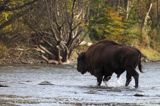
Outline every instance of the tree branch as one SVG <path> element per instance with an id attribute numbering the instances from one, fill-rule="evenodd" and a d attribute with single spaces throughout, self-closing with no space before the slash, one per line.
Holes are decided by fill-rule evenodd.
<path id="1" fill-rule="evenodd" d="M 29 9 L 27 9 L 19 13 L 15 14 L 10 18 L 6 21 L 1 24 L 0 25 L 0 29 L 2 29 L 13 22 L 17 19 L 25 14 L 27 14 L 25 13 L 29 11 Z"/>
<path id="2" fill-rule="evenodd" d="M 36 1 L 38 1 L 38 0 L 33 0 L 34 1 L 28 2 L 20 6 L 17 6 L 17 7 L 9 7 L 5 5 L 5 8 L 2 11 L 14 11 L 14 10 L 18 10 L 28 6 L 36 2 Z M 7 3 L 9 3 L 9 0 L 5 0 L 8 1 Z M 1 10 L 0 11 L 1 11 Z"/>

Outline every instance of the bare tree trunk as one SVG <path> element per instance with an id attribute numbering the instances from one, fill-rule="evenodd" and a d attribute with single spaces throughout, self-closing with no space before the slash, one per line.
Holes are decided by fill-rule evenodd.
<path id="1" fill-rule="evenodd" d="M 159 5 L 159 0 L 157 0 L 157 28 L 158 26 L 159 28 L 160 24 L 159 20 L 160 21 L 159 17 L 160 19 L 159 7 L 160 3 Z"/>
<path id="2" fill-rule="evenodd" d="M 144 41 L 142 41 L 145 45 L 145 46 L 149 47 L 150 46 L 150 42 L 147 29 L 147 24 L 150 17 L 149 16 L 150 12 L 152 8 L 152 4 L 151 2 L 148 10 L 144 18 L 144 20 L 141 26 L 141 35 L 142 39 L 140 39 Z"/>
<path id="3" fill-rule="evenodd" d="M 128 19 L 130 8 L 131 1 L 129 0 L 127 0 L 127 1 L 126 5 L 127 3 L 126 10 L 126 21 Z"/>

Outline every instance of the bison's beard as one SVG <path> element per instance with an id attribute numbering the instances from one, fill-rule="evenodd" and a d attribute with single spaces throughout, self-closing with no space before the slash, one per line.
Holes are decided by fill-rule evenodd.
<path id="1" fill-rule="evenodd" d="M 81 74 L 85 74 L 87 72 L 85 68 L 83 67 L 84 68 L 77 67 L 77 71 L 81 73 Z"/>
<path id="2" fill-rule="evenodd" d="M 79 69 L 78 72 L 82 73 L 80 74 L 84 74 L 88 71 L 85 70 L 81 71 Z"/>
<path id="3" fill-rule="evenodd" d="M 81 74 L 85 74 L 87 72 L 83 71 L 85 72 L 81 72 Z"/>

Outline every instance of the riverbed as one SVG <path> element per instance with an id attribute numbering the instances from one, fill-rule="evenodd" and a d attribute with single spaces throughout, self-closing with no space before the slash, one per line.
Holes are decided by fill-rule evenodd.
<path id="1" fill-rule="evenodd" d="M 52 65 L 10 65 L 0 66 L 0 106 L 160 106 L 160 62 L 153 63 L 143 63 L 143 69 L 144 73 L 139 73 L 140 75 L 139 84 L 139 88 L 137 89 L 134 88 L 134 80 L 130 83 L 129 87 L 125 87 L 126 73 L 123 73 L 117 81 L 116 75 L 113 75 L 111 79 L 108 83 L 108 87 L 107 88 L 103 82 L 101 87 L 96 87 L 96 78 L 88 73 L 84 75 L 80 74 L 76 69 L 76 65 L 62 65 L 58 66 Z"/>

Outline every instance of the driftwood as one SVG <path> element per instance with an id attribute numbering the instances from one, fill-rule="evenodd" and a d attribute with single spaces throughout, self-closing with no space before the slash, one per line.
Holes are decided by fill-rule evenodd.
<path id="1" fill-rule="evenodd" d="M 43 51 L 43 53 L 48 53 L 50 55 L 54 56 L 54 54 L 48 50 L 48 49 L 41 45 L 39 45 L 40 52 L 41 51 Z"/>
<path id="2" fill-rule="evenodd" d="M 41 58 L 45 60 L 47 63 L 52 64 L 58 64 L 58 61 L 54 60 L 47 59 L 49 58 L 45 56 L 46 53 L 53 56 L 55 55 L 52 53 L 43 46 L 41 44 L 39 47 L 35 48 L 37 51 L 42 53 Z"/>
<path id="3" fill-rule="evenodd" d="M 46 63 L 53 64 L 59 64 L 59 62 L 55 60 L 49 60 L 46 56 L 42 55 L 40 56 L 46 61 L 48 62 Z"/>

